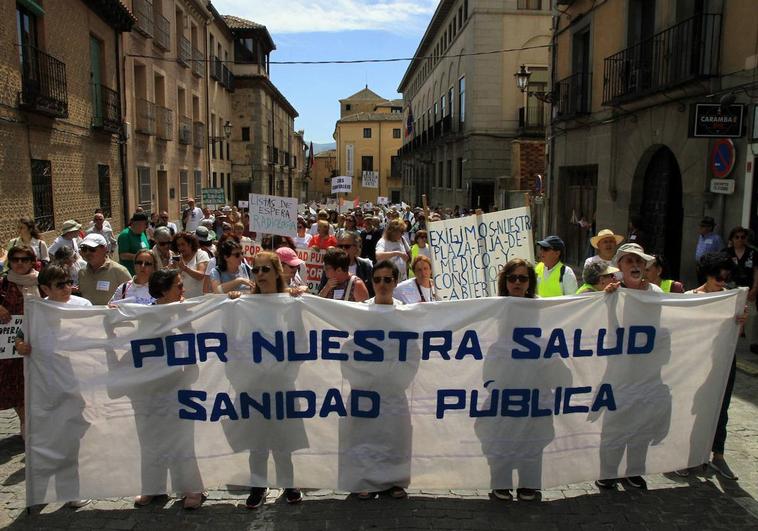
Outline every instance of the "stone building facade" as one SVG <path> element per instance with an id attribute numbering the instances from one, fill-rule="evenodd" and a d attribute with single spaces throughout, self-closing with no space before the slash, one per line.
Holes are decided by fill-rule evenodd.
<path id="1" fill-rule="evenodd" d="M 134 22 L 132 15 L 118 0 L 108 1 L 28 2 L 20 0 L 0 2 L 0 168 L 0 239 L 3 243 L 17 235 L 17 219 L 23 216 L 33 217 L 49 242 L 66 219 L 89 221 L 96 208 L 103 206 L 116 231 L 120 228 L 123 215 L 122 190 L 122 145 L 119 137 L 122 107 L 119 72 L 119 34 L 129 30 Z"/>
<path id="2" fill-rule="evenodd" d="M 422 194 L 426 194 L 431 205 L 460 206 L 487 210 L 512 206 L 508 194 L 535 181 L 535 171 L 520 162 L 520 174 L 514 170 L 514 157 L 520 161 L 521 139 L 525 139 L 525 147 L 544 138 L 546 111 L 544 104 L 531 93 L 520 93 L 513 76 L 523 64 L 532 71 L 532 92 L 543 92 L 547 90 L 551 22 L 550 1 L 500 0 L 441 0 L 398 87 L 405 101 L 404 143 L 401 151 L 403 188 L 413 202 L 420 203 Z"/>
<path id="3" fill-rule="evenodd" d="M 758 135 L 756 120 L 755 78 L 758 64 L 754 43 L 758 37 L 754 2 L 743 0 L 597 2 L 578 0 L 554 12 L 559 21 L 554 35 L 553 110 L 549 196 L 552 229 L 567 241 L 569 261 L 578 265 L 588 253 L 587 240 L 591 235 L 580 221 L 595 219 L 597 230 L 607 227 L 624 234 L 631 218 L 638 217 L 647 251 L 663 255 L 669 264 L 671 277 L 695 283 L 695 250 L 700 219 L 707 214 L 717 221 L 716 231 L 726 238 L 731 227 L 741 224 L 758 230 L 758 188 L 754 183 Z M 711 155 L 717 142 L 734 144 L 734 168 L 725 180 L 735 188 L 732 194 L 711 193 Z M 695 136 L 694 124 L 705 119 L 742 113 L 741 127 L 710 137 Z"/>

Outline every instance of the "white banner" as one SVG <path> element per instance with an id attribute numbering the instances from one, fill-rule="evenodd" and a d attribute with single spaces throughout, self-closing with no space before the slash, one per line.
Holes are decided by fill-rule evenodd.
<path id="1" fill-rule="evenodd" d="M 352 177 L 348 176 L 338 176 L 332 178 L 331 183 L 331 194 L 342 193 L 348 193 L 352 192 Z"/>
<path id="2" fill-rule="evenodd" d="M 379 188 L 379 171 L 362 171 L 362 188 Z"/>
<path id="3" fill-rule="evenodd" d="M 294 237 L 297 233 L 296 223 L 297 219 L 297 198 L 254 194 L 249 194 L 250 232 Z"/>
<path id="4" fill-rule="evenodd" d="M 77 499 L 195 491 L 227 485 L 291 486 L 373 492 L 395 485 L 434 489 L 545 488 L 583 481 L 671 471 L 707 462 L 738 333 L 734 315 L 745 306 L 746 289 L 707 295 L 667 295 L 633 291 L 549 299 L 498 298 L 389 307 L 302 297 L 252 295 L 233 301 L 219 295 L 166 306 L 121 305 L 118 309 L 61 307 L 34 299 L 27 302 L 25 319 L 32 350 L 25 367 L 27 420 L 26 467 L 27 505 Z"/>
<path id="5" fill-rule="evenodd" d="M 380 205 L 388 205 L 389 203 L 389 198 L 382 196 L 378 196 L 377 199 L 377 204 Z"/>
<path id="6" fill-rule="evenodd" d="M 433 264 L 433 280 L 438 296 L 444 300 L 470 299 L 497 295 L 497 276 L 504 265 L 512 258 L 525 258 L 534 264 L 531 214 L 527 206 L 480 215 L 433 222 L 427 226 Z"/>
<path id="7" fill-rule="evenodd" d="M 8 322 L 0 325 L 0 359 L 18 358 L 22 357 L 17 352 L 15 348 L 15 342 L 19 328 L 20 328 L 23 322 L 23 316 L 19 315 L 12 315 Z"/>

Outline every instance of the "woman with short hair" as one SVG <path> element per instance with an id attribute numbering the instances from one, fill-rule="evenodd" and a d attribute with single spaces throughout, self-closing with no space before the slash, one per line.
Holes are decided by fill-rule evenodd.
<path id="1" fill-rule="evenodd" d="M 135 253 L 134 262 L 135 274 L 133 278 L 117 287 L 108 305 L 113 305 L 123 303 L 132 303 L 146 305 L 151 305 L 155 303 L 155 298 L 150 295 L 149 286 L 149 280 L 152 274 L 156 269 L 155 265 L 156 263 L 153 252 L 147 249 L 142 249 Z"/>
<path id="2" fill-rule="evenodd" d="M 235 237 L 228 237 L 219 244 L 217 250 L 217 266 L 211 271 L 210 280 L 212 293 L 251 292 L 255 287 L 251 269 L 244 261 L 241 244 Z"/>
<path id="3" fill-rule="evenodd" d="M 349 272 L 350 262 L 350 258 L 344 249 L 337 248 L 330 248 L 324 256 L 324 272 L 327 279 L 326 283 L 319 293 L 319 296 L 330 299 L 357 302 L 362 302 L 368 299 L 369 295 L 367 287 L 359 277 Z"/>
<path id="4" fill-rule="evenodd" d="M 437 295 L 436 290 L 432 281 L 432 264 L 430 259 L 424 255 L 417 255 L 411 263 L 411 269 L 414 277 L 399 283 L 394 293 L 394 297 L 406 304 L 432 302 L 440 300 Z"/>
<path id="5" fill-rule="evenodd" d="M 155 271 L 168 268 L 174 268 L 175 264 L 174 259 L 175 254 L 172 250 L 173 237 L 168 227 L 163 226 L 155 229 L 153 233 L 153 237 L 154 243 L 152 248 L 152 252 L 155 260 Z"/>
<path id="6" fill-rule="evenodd" d="M 173 245 L 174 251 L 178 253 L 180 260 L 175 261 L 175 266 L 181 271 L 183 281 L 185 288 L 185 297 L 190 298 L 197 297 L 203 295 L 203 283 L 207 266 L 210 259 L 207 253 L 199 248 L 199 244 L 197 238 L 194 233 L 184 232 L 180 232 L 174 238 Z"/>

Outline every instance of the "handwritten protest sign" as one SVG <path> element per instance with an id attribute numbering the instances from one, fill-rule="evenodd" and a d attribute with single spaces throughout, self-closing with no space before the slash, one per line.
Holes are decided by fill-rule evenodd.
<path id="1" fill-rule="evenodd" d="M 262 248 L 259 242 L 252 240 L 245 241 L 241 241 L 243 257 L 246 259 L 252 259 L 256 254 L 262 250 Z"/>
<path id="2" fill-rule="evenodd" d="M 15 340 L 19 329 L 23 321 L 23 316 L 13 315 L 8 323 L 0 325 L 0 359 L 20 358 L 20 355 L 16 352 L 15 345 Z"/>
<path id="3" fill-rule="evenodd" d="M 318 294 L 322 274 L 323 264 L 323 252 L 316 248 L 298 248 L 296 251 L 299 258 L 305 262 L 305 274 L 302 278 L 308 285 L 308 289 L 311 294 Z M 302 267 L 301 269 L 301 277 L 302 275 Z"/>
<path id="4" fill-rule="evenodd" d="M 242 200 L 238 201 L 238 207 L 241 208 L 248 208 L 249 204 L 249 201 L 245 201 Z"/>
<path id="5" fill-rule="evenodd" d="M 294 237 L 296 233 L 297 207 L 298 203 L 296 198 L 255 194 L 249 195 L 250 231 L 260 233 Z"/>
<path id="6" fill-rule="evenodd" d="M 333 178 L 331 182 L 332 186 L 331 191 L 332 194 L 341 193 L 348 193 L 352 192 L 352 177 L 348 176 L 338 176 Z"/>
<path id="7" fill-rule="evenodd" d="M 534 261 L 531 214 L 528 208 L 522 207 L 475 216 L 471 216 L 430 223 L 428 232 L 433 264 L 433 281 L 438 294 L 443 300 L 468 299 L 497 295 L 497 276 L 504 264 L 511 259 L 518 257 Z"/>
<path id="8" fill-rule="evenodd" d="M 389 198 L 388 198 L 384 196 L 378 196 L 377 199 L 377 204 L 380 205 L 388 205 L 389 203 Z"/>
<path id="9" fill-rule="evenodd" d="M 203 206 L 213 209 L 220 208 L 226 204 L 225 197 L 225 192 L 223 188 L 201 188 L 201 194 Z"/>
<path id="10" fill-rule="evenodd" d="M 362 171 L 362 184 L 363 188 L 379 188 L 379 171 Z"/>

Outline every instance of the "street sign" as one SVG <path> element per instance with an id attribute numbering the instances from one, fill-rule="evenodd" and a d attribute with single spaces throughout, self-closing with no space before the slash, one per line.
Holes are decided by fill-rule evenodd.
<path id="1" fill-rule="evenodd" d="M 712 193 L 729 195 L 734 193 L 735 187 L 735 181 L 732 179 L 711 179 L 710 186 L 710 190 Z"/>
<path id="2" fill-rule="evenodd" d="M 734 142 L 730 139 L 720 139 L 715 141 L 710 157 L 709 165 L 711 172 L 715 178 L 722 179 L 730 174 L 734 167 L 736 156 Z"/>
<path id="3" fill-rule="evenodd" d="M 219 208 L 225 205 L 225 193 L 223 188 L 201 188 L 201 195 L 203 206 L 213 209 Z"/>
<path id="4" fill-rule="evenodd" d="M 695 104 L 692 120 L 691 136 L 698 137 L 724 138 L 728 137 L 735 138 L 741 137 L 743 132 L 743 119 L 745 106 L 742 104 L 736 104 L 730 105 L 724 108 L 719 104 Z"/>

